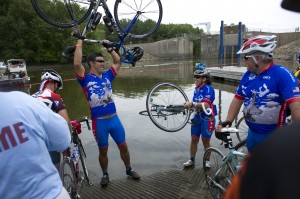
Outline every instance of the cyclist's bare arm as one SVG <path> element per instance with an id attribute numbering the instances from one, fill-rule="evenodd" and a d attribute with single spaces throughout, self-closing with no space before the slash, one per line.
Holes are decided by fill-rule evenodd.
<path id="1" fill-rule="evenodd" d="M 83 77 L 85 73 L 85 69 L 83 65 L 82 64 L 82 53 L 83 41 L 79 39 L 78 41 L 77 39 L 76 48 L 74 54 L 74 68 L 78 76 Z"/>
<path id="2" fill-rule="evenodd" d="M 64 118 L 67 122 L 69 127 L 70 133 L 71 136 L 71 129 L 72 129 L 70 120 L 66 109 L 63 109 L 59 111 L 58 114 Z"/>
<path id="3" fill-rule="evenodd" d="M 292 121 L 298 121 L 296 120 L 300 121 L 300 101 L 297 101 L 289 105 L 290 111 L 291 109 Z"/>
<path id="4" fill-rule="evenodd" d="M 237 116 L 243 103 L 243 100 L 237 99 L 239 98 L 234 97 L 230 105 L 227 116 L 226 121 L 228 121 L 233 122 L 234 120 Z M 221 125 L 217 125 L 216 127 L 216 131 L 220 131 L 222 127 Z"/>

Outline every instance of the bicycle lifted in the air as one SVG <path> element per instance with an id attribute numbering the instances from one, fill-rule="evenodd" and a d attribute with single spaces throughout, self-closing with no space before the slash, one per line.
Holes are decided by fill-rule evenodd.
<path id="1" fill-rule="evenodd" d="M 132 1 L 128 0 L 115 0 L 114 9 L 114 18 L 110 11 L 106 2 L 108 0 L 31 0 L 33 7 L 39 16 L 46 22 L 58 28 L 72 28 L 77 27 L 87 19 L 88 19 L 82 33 L 78 33 L 84 38 L 84 42 L 91 43 L 95 43 L 100 45 L 104 44 L 102 40 L 94 40 L 85 38 L 88 30 L 95 30 L 101 19 L 102 18 L 109 31 L 118 33 L 119 42 L 111 42 L 109 45 L 114 48 L 115 51 L 119 53 L 122 62 L 134 65 L 143 55 L 143 48 L 137 47 L 130 49 L 126 48 L 123 44 L 125 40 L 128 36 L 134 38 L 142 39 L 152 34 L 159 26 L 161 22 L 163 13 L 162 6 L 160 0 L 136 0 Z M 102 13 L 98 12 L 98 7 L 102 7 L 104 11 L 104 16 L 102 17 Z M 142 29 L 138 26 L 142 21 L 144 25 Z"/>

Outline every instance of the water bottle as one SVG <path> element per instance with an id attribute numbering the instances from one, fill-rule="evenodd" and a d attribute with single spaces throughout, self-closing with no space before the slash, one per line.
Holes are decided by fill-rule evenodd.
<path id="1" fill-rule="evenodd" d="M 91 29 L 94 30 L 95 30 L 100 21 L 100 20 L 102 16 L 102 14 L 98 12 L 95 14 L 95 16 L 92 22 Z"/>
<path id="2" fill-rule="evenodd" d="M 103 20 L 106 26 L 109 31 L 110 32 L 114 32 L 114 28 L 112 24 L 110 19 L 106 16 L 103 16 Z"/>
<path id="3" fill-rule="evenodd" d="M 77 144 L 74 144 L 74 148 L 71 158 L 75 161 L 73 162 L 78 163 L 79 159 L 79 152 Z"/>

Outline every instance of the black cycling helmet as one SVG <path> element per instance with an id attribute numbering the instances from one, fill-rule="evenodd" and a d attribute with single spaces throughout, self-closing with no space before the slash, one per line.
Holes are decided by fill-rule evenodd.
<path id="1" fill-rule="evenodd" d="M 41 77 L 41 81 L 45 81 L 50 79 L 55 81 L 58 82 L 58 89 L 62 89 L 63 87 L 63 81 L 61 77 L 55 70 L 50 69 L 46 69 L 42 72 Z"/>
<path id="2" fill-rule="evenodd" d="M 133 59 L 134 62 L 138 61 L 142 58 L 143 54 L 143 49 L 140 47 L 135 47 L 131 49 L 130 50 L 130 51 L 134 57 L 134 61 Z"/>

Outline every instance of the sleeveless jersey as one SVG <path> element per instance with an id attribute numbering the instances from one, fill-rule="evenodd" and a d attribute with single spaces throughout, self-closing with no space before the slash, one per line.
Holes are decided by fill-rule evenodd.
<path id="1" fill-rule="evenodd" d="M 285 122 L 286 112 L 289 105 L 295 101 L 300 99 L 299 96 L 299 89 L 297 81 L 293 74 L 286 68 L 272 63 L 265 71 L 257 75 L 248 71 L 244 75 L 241 80 L 238 88 L 235 97 L 244 101 L 244 108 L 243 112 L 246 120 L 246 122 L 250 129 L 258 133 L 269 133 L 278 127 L 283 125 Z"/>
<path id="2" fill-rule="evenodd" d="M 114 78 L 115 78 L 116 74 L 112 66 L 110 69 L 103 73 L 102 74 L 101 78 L 94 74 L 85 74 L 83 78 L 77 75 L 77 79 L 85 94 L 90 107 L 90 108 L 92 119 L 100 117 L 111 114 L 116 113 L 116 109 L 112 94 L 112 87 L 111 83 Z"/>

